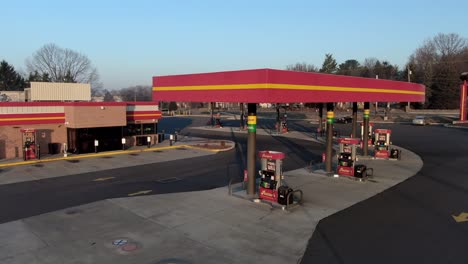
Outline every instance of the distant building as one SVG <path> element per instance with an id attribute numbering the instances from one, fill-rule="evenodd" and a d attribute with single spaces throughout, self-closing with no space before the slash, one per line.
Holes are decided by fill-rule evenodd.
<path id="1" fill-rule="evenodd" d="M 51 145 L 60 145 L 60 151 L 64 151 L 65 146 L 69 152 L 81 153 L 94 152 L 94 143 L 97 139 L 99 151 L 122 149 L 122 138 L 125 138 L 125 147 L 146 144 L 148 136 L 154 144 L 157 140 L 157 125 L 161 115 L 157 102 L 91 102 L 91 93 L 89 84 L 31 82 L 31 86 L 22 93 L 6 93 L 10 101 L 0 103 L 0 159 L 23 158 L 25 148 L 34 149 L 35 153 L 47 154 L 52 152 Z"/>

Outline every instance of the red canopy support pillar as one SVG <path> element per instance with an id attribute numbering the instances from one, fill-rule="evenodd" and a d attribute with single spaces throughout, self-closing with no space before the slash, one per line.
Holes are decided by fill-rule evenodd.
<path id="1" fill-rule="evenodd" d="M 463 72 L 460 77 L 463 82 L 463 83 L 460 87 L 460 121 L 466 121 L 467 119 L 467 103 L 468 85 L 468 72 Z"/>
<path id="2" fill-rule="evenodd" d="M 318 106 L 319 110 L 318 108 L 319 121 L 318 132 L 320 133 L 322 133 L 323 129 L 324 129 L 322 124 L 323 116 L 323 103 L 319 103 Z M 319 134 L 321 135 L 323 134 Z"/>
<path id="3" fill-rule="evenodd" d="M 357 116 L 358 104 L 357 102 L 353 102 L 352 108 L 353 114 L 352 128 L 352 132 L 351 137 L 354 138 L 358 138 L 357 129 Z"/>
<path id="4" fill-rule="evenodd" d="M 370 109 L 370 105 L 369 101 L 364 103 L 363 122 L 363 156 L 368 156 L 368 148 L 369 130 L 369 121 Z"/>
<path id="5" fill-rule="evenodd" d="M 247 171 L 248 175 L 247 192 L 248 195 L 255 195 L 255 183 L 256 149 L 256 130 L 257 124 L 256 107 L 256 103 L 248 103 L 248 116 L 247 122 L 248 130 L 247 153 Z"/>
<path id="6" fill-rule="evenodd" d="M 326 156 L 325 160 L 326 170 L 327 173 L 333 173 L 332 169 L 333 141 L 333 132 L 334 112 L 334 107 L 333 103 L 327 103 L 327 124 L 326 145 Z"/>

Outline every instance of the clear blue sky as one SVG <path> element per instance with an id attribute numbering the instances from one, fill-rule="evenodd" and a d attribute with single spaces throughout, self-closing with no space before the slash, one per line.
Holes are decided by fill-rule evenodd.
<path id="1" fill-rule="evenodd" d="M 151 76 L 257 68 L 270 68 L 283 69 L 290 64 L 305 62 L 320 67 L 326 53 L 332 53 L 339 64 L 347 59 L 355 59 L 361 62 L 366 58 L 372 57 L 402 66 L 417 47 L 438 33 L 456 33 L 463 37 L 468 37 L 468 0 L 422 1 L 401 0 L 395 1 L 333 1 L 237 0 L 227 1 L 219 0 L 113 1 L 84 0 L 78 1 L 10 1 L 0 0 L 0 11 L 3 23 L 0 40 L 0 59 L 6 60 L 18 70 L 26 71 L 25 60 L 43 45 L 51 43 L 80 52 L 88 56 L 97 68 L 105 89 L 117 89 L 135 85 L 151 85 Z"/>

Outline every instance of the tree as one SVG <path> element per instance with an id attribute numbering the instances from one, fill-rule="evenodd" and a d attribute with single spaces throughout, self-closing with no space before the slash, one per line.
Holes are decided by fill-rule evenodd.
<path id="1" fill-rule="evenodd" d="M 111 102 L 115 101 L 113 96 L 108 90 L 104 90 L 104 94 L 103 101 L 106 102 Z"/>
<path id="2" fill-rule="evenodd" d="M 343 63 L 339 64 L 337 72 L 337 74 L 343 75 L 356 76 L 360 76 L 361 67 L 359 62 L 357 60 L 353 59 L 348 59 L 350 60 L 347 60 Z"/>
<path id="3" fill-rule="evenodd" d="M 70 49 L 65 49 L 53 44 L 46 44 L 34 53 L 31 58 L 26 61 L 28 71 L 32 73 L 37 72 L 41 76 L 47 75 L 50 82 L 65 82 L 90 83 L 93 88 L 101 88 L 102 84 L 99 81 L 99 76 L 96 68 L 92 64 L 90 59 L 86 56 Z"/>
<path id="4" fill-rule="evenodd" d="M 320 72 L 325 73 L 329 73 L 331 74 L 336 73 L 337 67 L 337 63 L 332 54 L 326 54 L 325 57 L 324 61 L 320 70 Z"/>
<path id="5" fill-rule="evenodd" d="M 459 95 L 459 74 L 468 68 L 468 39 L 461 37 L 455 33 L 445 34 L 440 33 L 431 39 L 426 40 L 410 57 L 407 66 L 410 67 L 412 73 L 410 76 L 412 82 L 423 83 L 426 87 L 426 100 L 425 107 L 431 108 L 444 109 L 446 108 L 451 109 L 458 107 Z"/>
<path id="6" fill-rule="evenodd" d="M 16 91 L 23 90 L 24 88 L 25 82 L 21 75 L 16 72 L 13 66 L 9 64 L 4 60 L 3 59 L 0 63 L 0 90 L 9 91 Z"/>
<path id="7" fill-rule="evenodd" d="M 174 111 L 178 109 L 178 107 L 176 103 L 177 102 L 170 102 L 168 108 L 169 111 Z"/>
<path id="8" fill-rule="evenodd" d="M 152 87 L 150 86 L 143 86 L 139 85 L 137 86 L 136 86 L 125 88 L 120 89 L 117 93 L 121 96 L 123 101 L 152 101 Z"/>
<path id="9" fill-rule="evenodd" d="M 310 72 L 318 72 L 318 69 L 314 65 L 303 62 L 304 63 L 299 63 L 293 64 L 286 66 L 286 69 L 290 71 Z"/>

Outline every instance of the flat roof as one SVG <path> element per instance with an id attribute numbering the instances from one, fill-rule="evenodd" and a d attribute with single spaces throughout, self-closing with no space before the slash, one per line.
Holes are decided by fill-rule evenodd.
<path id="1" fill-rule="evenodd" d="M 387 80 L 357 77 L 318 73 L 300 72 L 270 69 L 246 70 L 162 76 L 153 76 L 153 101 L 213 102 L 279 103 L 306 102 L 425 102 L 425 86 L 420 84 Z"/>

